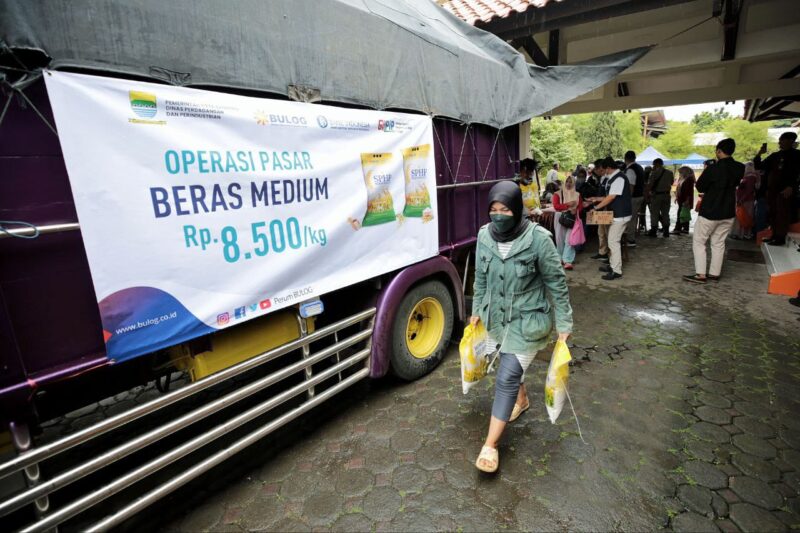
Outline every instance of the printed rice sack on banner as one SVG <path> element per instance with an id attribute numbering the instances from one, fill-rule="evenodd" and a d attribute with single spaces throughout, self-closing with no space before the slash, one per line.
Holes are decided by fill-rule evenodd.
<path id="1" fill-rule="evenodd" d="M 431 148 L 428 144 L 403 149 L 403 155 L 405 182 L 405 207 L 402 214 L 407 217 L 421 217 L 424 223 L 433 219 L 430 196 L 426 183 L 428 176 L 429 169 L 427 165 Z"/>
<path id="2" fill-rule="evenodd" d="M 489 368 L 489 355 L 487 351 L 488 334 L 485 327 L 480 320 L 476 326 L 469 324 L 465 327 L 464 333 L 459 346 L 461 364 L 462 384 L 462 389 L 464 394 L 468 393 L 469 389 L 486 376 Z"/>
<path id="3" fill-rule="evenodd" d="M 395 221 L 396 219 L 391 191 L 392 173 L 391 165 L 392 153 L 361 153 L 363 174 L 367 191 L 367 206 L 366 213 L 361 223 L 362 227 L 377 225 Z"/>
<path id="4" fill-rule="evenodd" d="M 567 394 L 567 385 L 569 373 L 569 362 L 571 359 L 571 355 L 565 342 L 558 341 L 554 349 L 551 359 L 546 379 L 545 388 L 545 404 L 551 423 L 555 423 L 562 410 Z"/>

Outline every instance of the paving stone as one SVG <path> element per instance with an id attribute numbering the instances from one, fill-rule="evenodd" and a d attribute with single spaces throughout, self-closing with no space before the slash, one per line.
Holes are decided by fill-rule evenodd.
<path id="1" fill-rule="evenodd" d="M 751 477 L 739 476 L 731 479 L 730 487 L 743 501 L 751 503 L 768 510 L 773 510 L 779 508 L 783 503 L 783 497 L 764 482 Z"/>
<path id="2" fill-rule="evenodd" d="M 416 431 L 410 430 L 406 430 L 398 432 L 391 437 L 391 446 L 394 451 L 399 452 L 413 452 L 418 450 L 422 444 L 422 439 L 421 434 Z"/>
<path id="3" fill-rule="evenodd" d="M 363 511 L 366 516 L 378 522 L 391 520 L 401 507 L 402 499 L 397 489 L 390 487 L 379 487 L 370 491 L 365 497 L 363 503 Z"/>
<path id="4" fill-rule="evenodd" d="M 759 457 L 767 459 L 773 459 L 776 455 L 776 451 L 774 447 L 765 440 L 749 434 L 734 435 L 732 439 L 733 444 L 743 452 Z"/>
<path id="5" fill-rule="evenodd" d="M 765 482 L 774 482 L 780 480 L 780 471 L 770 462 L 752 455 L 743 453 L 733 455 L 732 460 L 733 464 L 743 472 L 749 476 L 759 479 Z"/>
<path id="6" fill-rule="evenodd" d="M 778 458 L 771 461 L 771 463 L 783 473 L 792 472 L 796 470 L 794 467 L 782 459 Z"/>
<path id="7" fill-rule="evenodd" d="M 336 482 L 336 491 L 345 496 L 355 496 L 365 494 L 374 484 L 374 476 L 370 471 L 360 469 L 358 470 L 346 470 L 338 474 Z"/>
<path id="8" fill-rule="evenodd" d="M 781 458 L 789 465 L 796 470 L 800 470 L 800 450 L 790 449 L 786 450 L 782 450 L 780 453 Z"/>
<path id="9" fill-rule="evenodd" d="M 704 516 L 711 516 L 713 510 L 711 505 L 712 499 L 712 493 L 708 488 L 698 485 L 682 485 L 678 487 L 677 495 L 680 500 L 685 504 L 687 509 Z"/>
<path id="10" fill-rule="evenodd" d="M 741 531 L 731 520 L 727 519 L 719 520 L 715 522 L 718 528 L 724 533 L 740 533 Z"/>
<path id="11" fill-rule="evenodd" d="M 425 470 L 418 466 L 414 465 L 402 465 L 393 471 L 392 484 L 398 491 L 413 492 L 421 492 L 427 482 L 429 475 Z"/>
<path id="12" fill-rule="evenodd" d="M 727 464 L 731 462 L 731 457 L 737 453 L 741 453 L 740 450 L 731 444 L 723 444 L 714 449 L 715 459 L 716 464 Z"/>
<path id="13" fill-rule="evenodd" d="M 445 471 L 445 478 L 446 482 L 455 488 L 460 489 L 468 489 L 475 488 L 476 484 L 476 472 L 469 471 L 462 468 L 463 469 L 449 469 Z"/>
<path id="14" fill-rule="evenodd" d="M 787 506 L 792 513 L 800 517 L 800 499 L 796 496 L 788 500 Z"/>
<path id="15" fill-rule="evenodd" d="M 410 532 L 435 531 L 435 524 L 431 516 L 425 513 L 419 512 L 404 512 L 397 515 L 390 523 L 392 531 L 406 531 Z"/>
<path id="16" fill-rule="evenodd" d="M 742 414 L 758 418 L 771 415 L 772 409 L 765 408 L 764 403 L 762 398 L 762 402 L 757 403 L 753 402 L 742 401 L 734 403 L 734 408 Z"/>
<path id="17" fill-rule="evenodd" d="M 302 510 L 304 520 L 313 526 L 322 526 L 327 525 L 334 521 L 339 514 L 343 509 L 344 497 L 339 494 L 331 492 L 318 492 L 310 495 L 305 499 Z"/>
<path id="18" fill-rule="evenodd" d="M 699 422 L 691 426 L 690 430 L 694 435 L 703 440 L 720 444 L 730 442 L 731 437 L 729 433 L 719 426 L 706 422 Z"/>
<path id="19" fill-rule="evenodd" d="M 344 532 L 349 533 L 363 531 L 371 531 L 373 522 L 362 514 L 356 513 L 350 513 L 341 516 L 335 521 L 331 527 L 331 531 L 338 532 Z"/>
<path id="20" fill-rule="evenodd" d="M 733 423 L 744 432 L 754 436 L 767 439 L 775 436 L 776 432 L 772 427 L 752 417 L 746 416 L 741 416 L 735 418 Z"/>
<path id="21" fill-rule="evenodd" d="M 675 517 L 672 521 L 672 530 L 676 532 L 699 533 L 716 533 L 720 530 L 711 519 L 693 512 L 685 512 Z"/>
<path id="22" fill-rule="evenodd" d="M 684 446 L 686 452 L 693 457 L 700 460 L 708 462 L 713 462 L 715 459 L 714 449 L 717 447 L 713 444 L 705 441 L 691 439 L 686 442 Z"/>
<path id="23" fill-rule="evenodd" d="M 782 522 L 776 518 L 769 512 L 749 503 L 738 503 L 730 505 L 730 518 L 744 533 L 777 532 L 782 532 L 787 529 Z"/>
<path id="24" fill-rule="evenodd" d="M 780 511 L 772 511 L 773 516 L 779 520 L 786 526 L 790 529 L 798 529 L 798 517 L 787 512 L 778 510 Z"/>
<path id="25" fill-rule="evenodd" d="M 434 482 L 427 486 L 421 496 L 425 511 L 435 516 L 457 516 L 459 512 L 459 506 L 463 504 L 463 496 L 469 497 L 471 494 L 464 494 L 445 483 L 441 482 Z"/>
<path id="26" fill-rule="evenodd" d="M 728 371 L 716 368 L 711 368 L 702 370 L 702 375 L 707 379 L 713 381 L 724 383 L 732 382 L 734 378 L 733 374 Z"/>
<path id="27" fill-rule="evenodd" d="M 782 428 L 779 432 L 779 437 L 791 447 L 795 449 L 800 449 L 800 431 L 786 428 Z"/>
<path id="28" fill-rule="evenodd" d="M 731 387 L 729 385 L 699 377 L 695 378 L 699 388 L 706 392 L 719 395 L 724 396 L 728 395 L 731 391 Z"/>
<path id="29" fill-rule="evenodd" d="M 797 496 L 798 493 L 785 483 L 771 483 L 770 486 L 784 498 L 788 500 Z"/>
<path id="30" fill-rule="evenodd" d="M 712 490 L 722 489 L 726 487 L 728 483 L 728 476 L 712 464 L 701 461 L 691 461 L 683 464 L 684 474 L 690 479 L 696 483 Z"/>
<path id="31" fill-rule="evenodd" d="M 783 475 L 783 482 L 789 486 L 797 492 L 800 493 L 800 475 L 796 472 L 788 472 Z"/>
<path id="32" fill-rule="evenodd" d="M 729 510 L 729 506 L 726 500 L 717 493 L 713 493 L 712 496 L 711 505 L 715 516 L 719 518 L 728 516 Z"/>
<path id="33" fill-rule="evenodd" d="M 242 512 L 239 522 L 245 529 L 251 530 L 270 530 L 275 523 L 284 515 L 284 502 L 274 494 L 273 496 L 261 496 L 252 501 Z"/>
<path id="34" fill-rule="evenodd" d="M 284 517 L 275 523 L 271 528 L 272 531 L 277 531 L 287 533 L 304 533 L 310 531 L 310 527 L 296 518 L 290 517 Z"/>
<path id="35" fill-rule="evenodd" d="M 722 409 L 727 409 L 732 407 L 732 402 L 723 396 L 722 396 L 704 391 L 701 391 L 698 395 L 698 400 L 704 405 L 705 405 Z"/>
<path id="36" fill-rule="evenodd" d="M 721 409 L 711 406 L 703 405 L 695 409 L 695 414 L 700 420 L 717 425 L 726 425 L 730 423 L 732 418 L 730 414 Z"/>

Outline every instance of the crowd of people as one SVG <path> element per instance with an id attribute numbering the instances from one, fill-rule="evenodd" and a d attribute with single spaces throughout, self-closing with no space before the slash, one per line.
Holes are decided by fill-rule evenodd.
<path id="1" fill-rule="evenodd" d="M 635 248 L 637 235 L 668 238 L 672 235 L 688 235 L 693 226 L 694 272 L 683 277 L 686 282 L 701 283 L 718 280 L 721 275 L 726 239 L 754 239 L 759 232 L 771 227 L 771 235 L 763 242 L 775 246 L 784 246 L 790 224 L 800 218 L 800 151 L 796 147 L 797 133 L 787 132 L 779 138 L 779 150 L 762 160 L 767 150 L 766 142 L 752 160 L 744 165 L 735 159 L 736 144 L 734 139 L 724 139 L 716 145 L 715 158 L 705 161 L 699 177 L 689 165 L 678 168 L 676 177 L 661 159 L 655 159 L 651 166 L 643 167 L 636 162 L 636 153 L 628 151 L 621 162 L 607 156 L 585 166 L 581 165 L 561 179 L 558 162 L 548 171 L 542 189 L 537 161 L 530 159 L 521 160 L 519 183 L 525 208 L 531 217 L 538 219 L 544 213 L 553 213 L 553 233 L 564 270 L 573 270 L 578 253 L 585 247 L 574 238 L 576 220 L 581 221 L 579 229 L 589 236 L 597 235 L 600 249 L 591 258 L 601 261 L 602 280 L 612 281 L 623 277 L 623 248 Z M 606 224 L 587 225 L 587 216 L 592 211 L 611 211 Z M 670 212 L 673 203 L 677 207 L 672 228 Z M 710 264 L 707 255 L 707 247 L 711 250 Z"/>
<path id="2" fill-rule="evenodd" d="M 488 333 L 487 348 L 497 351 L 499 362 L 495 384 L 495 395 L 487 436 L 474 465 L 484 472 L 495 473 L 499 465 L 498 444 L 506 428 L 531 406 L 524 383 L 525 373 L 538 351 L 548 345 L 553 328 L 562 342 L 571 336 L 573 320 L 565 271 L 573 270 L 576 256 L 587 240 L 580 232 L 592 211 L 599 242 L 599 251 L 591 257 L 606 263 L 600 267 L 604 280 L 612 281 L 623 277 L 623 246 L 635 247 L 637 234 L 666 238 L 690 233 L 693 210 L 697 212 L 693 234 L 694 272 L 682 277 L 689 283 L 707 283 L 721 278 L 726 239 L 738 221 L 735 233 L 742 238 L 750 238 L 760 209 L 758 199 L 766 198 L 767 217 L 773 229 L 771 244 L 776 245 L 785 240 L 789 225 L 796 217 L 800 187 L 800 152 L 795 148 L 796 135 L 788 132 L 781 137 L 780 151 L 761 161 L 765 146 L 748 166 L 735 160 L 736 141 L 729 138 L 718 142 L 715 159 L 707 161 L 699 178 L 689 166 L 680 167 L 677 178 L 658 158 L 646 169 L 637 163 L 634 151 L 628 151 L 621 162 L 608 157 L 576 169 L 561 181 L 557 164 L 548 172 L 543 192 L 539 183 L 536 160 L 521 160 L 519 182 L 501 181 L 492 187 L 485 205 L 491 221 L 479 231 L 475 256 L 475 277 L 470 324 L 483 323 Z M 541 219 L 545 212 L 553 213 L 553 234 L 529 219 Z M 678 209 L 674 227 L 670 230 L 670 208 L 673 201 Z M 709 242 L 711 250 L 710 265 L 706 254 Z M 650 213 L 649 230 L 646 219 L 647 209 Z M 695 203 L 695 191 L 702 197 Z"/>

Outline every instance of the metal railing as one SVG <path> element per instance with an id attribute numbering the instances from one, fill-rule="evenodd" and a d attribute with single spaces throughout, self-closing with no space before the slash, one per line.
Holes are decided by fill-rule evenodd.
<path id="1" fill-rule="evenodd" d="M 81 226 L 77 223 L 68 223 L 37 226 L 28 226 L 17 228 L 6 228 L 2 231 L 0 231 L 0 239 L 14 237 L 24 237 L 28 236 L 41 235 L 79 230 Z"/>
<path id="2" fill-rule="evenodd" d="M 297 350 L 302 352 L 302 359 L 272 372 L 192 410 L 65 470 L 48 480 L 43 480 L 0 503 L 0 516 L 4 516 L 73 483 L 82 478 L 118 461 L 296 374 L 302 374 L 303 381 L 269 398 L 156 457 L 94 490 L 43 516 L 21 531 L 45 531 L 58 525 L 169 465 L 226 435 L 231 431 L 254 420 L 299 395 L 304 395 L 305 402 L 253 431 L 249 434 L 157 487 L 93 526 L 92 530 L 105 530 L 117 524 L 275 430 L 368 375 L 375 308 L 371 308 L 310 333 L 302 331 L 299 339 L 263 353 L 231 367 L 48 444 L 31 449 L 0 465 L 0 479 L 22 469 L 38 466 L 40 462 L 85 443 L 209 388 Z M 339 332 L 366 321 L 368 326 L 339 341 Z M 332 335 L 333 343 L 312 354 L 310 344 Z M 331 366 L 315 374 L 311 367 L 326 360 L 333 362 Z M 365 367 L 344 378 L 342 372 L 360 363 Z M 314 392 L 320 384 L 332 379 L 336 383 L 321 392 Z M 358 343 L 366 343 L 366 348 L 356 350 Z M 340 354 L 352 352 L 346 358 Z"/>

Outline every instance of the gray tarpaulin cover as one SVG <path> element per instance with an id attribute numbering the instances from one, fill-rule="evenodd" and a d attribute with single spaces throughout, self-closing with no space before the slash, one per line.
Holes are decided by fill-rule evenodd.
<path id="1" fill-rule="evenodd" d="M 410 110 L 504 128 L 544 113 L 611 80 L 647 52 L 647 48 L 632 50 L 578 65 L 541 68 L 526 64 L 524 57 L 495 36 L 467 24 L 428 0 L 19 0 L 0 0 L 0 45 L 12 51 L 41 50 L 50 58 L 49 69 L 80 69 L 133 75 L 191 87 L 244 89 L 269 92 L 304 100 L 359 104 L 370 108 Z"/>

